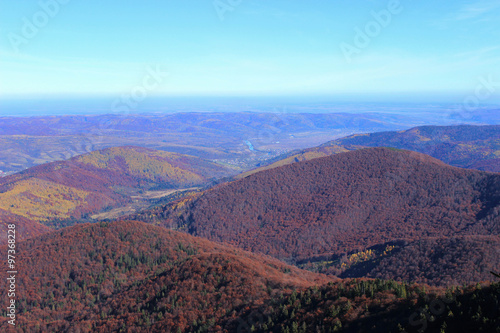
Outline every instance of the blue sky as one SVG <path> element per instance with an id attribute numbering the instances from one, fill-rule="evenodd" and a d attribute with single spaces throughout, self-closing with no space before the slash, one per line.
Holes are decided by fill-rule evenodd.
<path id="1" fill-rule="evenodd" d="M 192 1 L 60 0 L 22 1 L 0 0 L 0 98 L 26 98 L 40 96 L 118 96 L 135 93 L 141 96 L 324 96 L 395 100 L 400 96 L 411 96 L 416 100 L 460 101 L 483 85 L 480 102 L 497 104 L 500 100 L 500 25 L 500 0 L 463 1 L 391 0 L 342 1 L 338 0 L 295 1 L 207 0 Z M 382 13 L 382 23 L 377 22 L 374 13 Z M 370 36 L 359 37 L 359 30 Z"/>

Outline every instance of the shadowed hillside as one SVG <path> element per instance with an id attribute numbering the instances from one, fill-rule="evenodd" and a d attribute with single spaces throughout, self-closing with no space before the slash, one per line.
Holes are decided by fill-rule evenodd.
<path id="1" fill-rule="evenodd" d="M 494 271 L 500 266 L 500 237 L 496 236 L 468 236 L 433 238 L 424 238 L 409 242 L 401 242 L 388 245 L 390 250 L 385 253 L 378 250 L 379 246 L 372 247 L 371 254 L 364 257 L 353 255 L 343 258 L 344 269 L 338 270 L 332 269 L 331 274 L 338 274 L 342 277 L 365 277 L 385 279 L 396 279 L 400 281 L 414 281 L 420 283 L 428 283 L 442 285 L 459 285 L 465 283 L 472 284 L 479 281 L 490 280 L 494 278 L 489 272 Z M 328 272 L 328 268 L 322 271 Z"/>

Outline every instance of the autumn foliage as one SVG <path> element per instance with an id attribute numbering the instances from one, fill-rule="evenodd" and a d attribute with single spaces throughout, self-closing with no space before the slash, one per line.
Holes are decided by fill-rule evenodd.
<path id="1" fill-rule="evenodd" d="M 291 164 L 257 173 L 240 180 L 218 186 L 192 198 L 144 212 L 134 218 L 183 230 L 191 234 L 236 245 L 247 250 L 268 254 L 290 263 L 301 264 L 330 261 L 340 268 L 329 272 L 342 275 L 342 258 L 375 246 L 400 241 L 419 251 L 392 252 L 400 256 L 417 255 L 427 256 L 426 251 L 411 242 L 420 240 L 431 245 L 433 238 L 443 238 L 433 245 L 434 249 L 440 244 L 454 244 L 446 238 L 461 236 L 483 236 L 498 235 L 500 226 L 500 175 L 451 167 L 438 160 L 419 153 L 386 148 L 370 148 Z M 480 268 L 481 273 L 473 278 L 489 279 L 486 268 L 495 263 L 470 262 L 472 270 Z M 419 281 L 438 284 L 454 280 L 433 275 Z M 417 281 L 418 275 L 394 272 L 396 277 Z M 473 259 L 475 254 L 466 245 L 470 243 L 459 241 L 459 253 L 461 245 Z M 494 249 L 498 248 L 498 236 L 488 240 L 495 244 Z M 457 282 L 466 283 L 465 273 Z"/>
<path id="2" fill-rule="evenodd" d="M 181 188 L 197 185 L 204 185 L 215 179 L 228 175 L 229 171 L 223 167 L 196 157 L 136 147 L 115 147 L 79 156 L 66 161 L 47 163 L 7 177 L 0 178 L 0 213 L 0 221 L 4 220 L 3 216 L 7 214 L 52 226 L 54 220 L 78 219 L 109 207 L 115 207 L 132 202 L 131 195 L 139 191 L 154 188 Z"/>
<path id="3" fill-rule="evenodd" d="M 234 318 L 249 305 L 260 303 L 278 292 L 330 281 L 326 277 L 292 267 L 270 257 L 265 257 L 174 231 L 137 222 L 116 222 L 87 224 L 66 228 L 18 243 L 17 250 L 17 285 L 18 327 L 23 330 L 37 332 L 79 330 L 86 332 L 106 332 L 137 327 L 147 330 L 170 332 L 183 331 L 195 321 L 203 325 L 217 321 L 219 317 Z M 5 290 L 7 280 L 1 279 L 0 289 Z M 5 316 L 1 325 L 4 329 L 8 327 Z M 7 298 L 2 299 L 2 308 L 6 309 Z M 6 248 L 2 246 L 1 251 L 6 254 Z M 235 312 L 227 313 L 228 309 Z"/>
<path id="4" fill-rule="evenodd" d="M 378 279 L 346 279 L 342 281 L 289 266 L 275 259 L 166 229 L 137 222 L 124 221 L 120 222 L 85 224 L 66 228 L 18 243 L 16 288 L 17 324 L 15 328 L 9 326 L 3 309 L 0 319 L 0 330 L 7 332 L 183 332 L 402 332 L 416 332 L 425 326 L 431 332 L 442 329 L 446 332 L 493 331 L 499 324 L 500 284 L 489 284 L 445 289 Z M 5 290 L 6 279 L 0 279 L 0 289 Z M 0 307 L 6 309 L 7 298 L 2 298 Z"/>

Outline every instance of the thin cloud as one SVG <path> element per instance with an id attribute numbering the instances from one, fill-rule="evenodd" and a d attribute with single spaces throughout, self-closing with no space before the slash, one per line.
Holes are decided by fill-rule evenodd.
<path id="1" fill-rule="evenodd" d="M 486 56 L 491 56 L 493 52 L 493 56 L 498 56 L 500 49 L 500 45 L 496 46 L 485 47 L 478 49 L 454 54 L 454 57 L 459 58 L 480 58 Z"/>
<path id="2" fill-rule="evenodd" d="M 485 1 L 480 1 L 464 5 L 461 9 L 452 16 L 452 20 L 459 21 L 473 19 L 488 13 L 500 7 L 500 1 L 496 0 L 483 0 Z"/>

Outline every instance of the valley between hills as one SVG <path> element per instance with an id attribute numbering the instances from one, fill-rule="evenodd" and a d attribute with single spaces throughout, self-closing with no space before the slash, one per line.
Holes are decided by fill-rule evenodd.
<path id="1" fill-rule="evenodd" d="M 66 331 L 73 332 L 412 332 L 497 332 L 500 328 L 500 284 L 493 272 L 500 270 L 500 176 L 499 172 L 500 126 L 424 126 L 404 130 L 350 135 L 310 148 L 288 151 L 242 169 L 216 158 L 129 145 L 95 150 L 63 160 L 44 163 L 0 178 L 0 222 L 4 226 L 16 224 L 18 267 L 18 330 L 26 332 Z M 1 329 L 9 328 L 6 300 L 2 300 Z M 7 238 L 2 234 L 0 251 L 7 252 Z M 6 279 L 1 279 L 0 288 L 7 288 Z"/>

